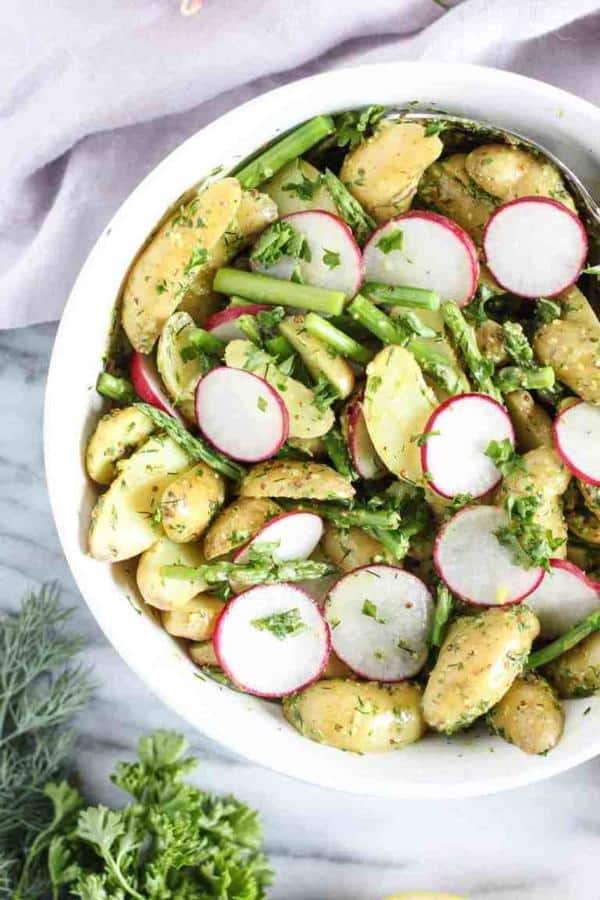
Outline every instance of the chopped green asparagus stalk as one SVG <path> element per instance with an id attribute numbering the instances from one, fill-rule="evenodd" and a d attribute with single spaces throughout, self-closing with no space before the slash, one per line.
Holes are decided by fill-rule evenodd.
<path id="1" fill-rule="evenodd" d="M 303 154 L 325 137 L 335 131 L 335 125 L 333 120 L 330 116 L 320 115 L 304 123 L 268 148 L 236 172 L 235 176 L 245 190 L 255 188 L 271 177 L 285 165 Z"/>
<path id="2" fill-rule="evenodd" d="M 307 313 L 304 323 L 307 332 L 320 340 L 341 355 L 362 364 L 367 364 L 373 356 L 372 352 L 327 320 L 315 313 Z"/>
<path id="3" fill-rule="evenodd" d="M 384 343 L 405 346 L 412 353 L 423 372 L 438 384 L 443 390 L 452 395 L 469 390 L 465 378 L 449 364 L 447 358 L 434 350 L 431 346 L 416 338 L 411 339 L 409 334 L 400 326 L 395 324 L 384 312 L 359 293 L 347 309 L 350 314 Z"/>
<path id="4" fill-rule="evenodd" d="M 352 481 L 358 477 L 353 468 L 352 464 L 346 443 L 343 438 L 340 430 L 334 426 L 323 438 L 324 443 L 328 454 L 336 470 L 342 475 Z"/>
<path id="5" fill-rule="evenodd" d="M 151 419 L 157 427 L 165 432 L 188 454 L 191 460 L 204 463 L 217 472 L 233 480 L 238 481 L 246 474 L 246 469 L 238 463 L 227 458 L 209 446 L 196 436 L 192 435 L 179 421 L 155 407 L 138 401 L 135 406 Z"/>
<path id="6" fill-rule="evenodd" d="M 255 316 L 247 314 L 240 315 L 235 323 L 242 332 L 251 342 L 260 347 L 262 344 L 262 340 L 261 331 Z"/>
<path id="7" fill-rule="evenodd" d="M 137 398 L 132 384 L 125 378 L 114 376 L 107 372 L 102 372 L 98 377 L 96 384 L 96 389 L 99 394 L 120 404 L 127 405 L 133 403 Z"/>
<path id="8" fill-rule="evenodd" d="M 266 561 L 259 563 L 240 564 L 224 561 L 209 563 L 195 567 L 180 565 L 166 565 L 161 567 L 160 572 L 161 577 L 193 581 L 201 581 L 210 586 L 221 584 L 230 580 L 248 586 L 262 584 L 271 584 L 285 582 L 293 582 L 321 578 L 336 571 L 335 567 L 329 563 L 310 560 L 291 560 L 283 562 Z"/>
<path id="9" fill-rule="evenodd" d="M 236 296 L 231 296 L 230 301 L 227 308 L 237 308 L 245 306 L 253 305 L 253 301 L 244 299 L 240 297 Z"/>
<path id="10" fill-rule="evenodd" d="M 374 282 L 366 282 L 362 288 L 362 293 L 374 302 L 386 305 L 428 310 L 438 310 L 440 305 L 440 297 L 436 292 L 420 288 L 405 286 L 397 286 Z"/>
<path id="11" fill-rule="evenodd" d="M 294 355 L 294 349 L 287 339 L 281 335 L 267 339 L 265 343 L 266 348 L 271 355 L 275 357 L 279 361 L 284 360 Z"/>
<path id="12" fill-rule="evenodd" d="M 343 183 L 328 168 L 324 175 L 324 182 L 334 202 L 340 217 L 346 222 L 353 232 L 359 244 L 363 245 L 376 227 L 374 220 L 367 214 L 358 201 L 347 189 Z"/>
<path id="13" fill-rule="evenodd" d="M 203 328 L 197 327 L 190 331 L 186 336 L 189 346 L 196 350 L 222 357 L 227 343 L 223 341 Z"/>
<path id="14" fill-rule="evenodd" d="M 478 389 L 483 392 L 491 395 L 495 399 L 501 402 L 501 396 L 492 379 L 493 365 L 483 357 L 479 349 L 473 328 L 468 324 L 459 308 L 455 303 L 447 301 L 441 304 L 442 317 L 452 336 L 457 347 L 460 351 Z"/>
<path id="15" fill-rule="evenodd" d="M 535 365 L 534 355 L 533 350 L 520 324 L 515 322 L 505 321 L 502 326 L 505 347 L 508 354 L 517 365 L 526 368 L 530 367 Z"/>
<path id="16" fill-rule="evenodd" d="M 394 322 L 402 326 L 405 331 L 411 335 L 417 336 L 422 338 L 431 339 L 439 338 L 440 336 L 438 332 L 423 323 L 415 313 L 411 312 L 400 312 L 396 313 L 392 313 Z"/>
<path id="17" fill-rule="evenodd" d="M 332 315 L 338 314 L 342 312 L 346 298 L 342 292 L 328 290 L 271 277 L 258 273 L 249 272 L 233 268 L 226 267 L 218 269 L 212 286 L 215 291 L 227 294 L 238 294 L 255 302 L 307 309 Z"/>
<path id="18" fill-rule="evenodd" d="M 392 554 L 395 559 L 399 561 L 405 558 L 409 548 L 409 537 L 400 529 L 391 530 L 379 528 L 367 527 L 364 529 L 381 543 Z"/>
<path id="19" fill-rule="evenodd" d="M 452 595 L 446 586 L 440 583 L 436 590 L 437 600 L 434 613 L 431 633 L 430 638 L 430 645 L 437 648 L 441 647 L 444 639 L 448 622 L 452 612 L 454 603 Z"/>
<path id="20" fill-rule="evenodd" d="M 530 655 L 526 665 L 527 669 L 535 669 L 547 664 L 564 654 L 594 632 L 600 630 L 600 610 L 596 610 L 580 622 L 568 630 L 556 640 Z"/>
<path id="21" fill-rule="evenodd" d="M 393 530 L 399 527 L 401 518 L 397 511 L 390 509 L 378 509 L 363 505 L 356 504 L 350 507 L 346 507 L 328 502 L 287 501 L 278 499 L 278 503 L 286 509 L 307 511 L 316 513 L 341 528 L 360 527 L 380 528 L 386 530 Z"/>
<path id="22" fill-rule="evenodd" d="M 551 389 L 555 382 L 555 374 L 553 368 L 549 366 L 533 368 L 523 368 L 516 366 L 508 366 L 500 369 L 495 378 L 495 383 L 502 393 L 508 393 L 517 389 L 538 390 Z"/>

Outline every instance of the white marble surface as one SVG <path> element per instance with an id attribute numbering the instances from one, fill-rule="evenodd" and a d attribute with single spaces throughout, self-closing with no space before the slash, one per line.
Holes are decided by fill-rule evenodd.
<path id="1" fill-rule="evenodd" d="M 598 852 L 600 833 L 600 763 L 598 759 L 543 784 L 496 796 L 466 801 L 436 802 L 402 802 L 356 797 L 311 787 L 245 763 L 196 734 L 190 734 L 194 749 L 203 759 L 198 779 L 206 788 L 234 793 L 261 810 L 265 827 L 267 850 L 277 871 L 272 900 L 376 900 L 393 891 L 425 888 L 458 892 L 474 900 L 589 900 L 599 899 Z M 49 578 L 61 581 L 65 601 L 76 606 L 75 625 L 88 639 L 86 657 L 93 668 L 98 687 L 94 703 L 78 723 L 81 739 L 77 762 L 90 795 L 101 801 L 111 794 L 106 777 L 115 761 L 131 752 L 140 733 L 159 726 L 185 730 L 183 723 L 154 698 L 109 646 L 79 596 L 62 555 L 49 510 L 44 481 L 42 446 L 42 411 L 45 376 L 55 327 L 42 326 L 0 334 L 0 610 L 14 610 L 23 592 Z"/>

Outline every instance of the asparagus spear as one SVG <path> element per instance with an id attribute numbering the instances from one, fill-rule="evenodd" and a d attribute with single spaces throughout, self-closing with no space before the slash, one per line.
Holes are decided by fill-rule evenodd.
<path id="1" fill-rule="evenodd" d="M 125 378 L 114 376 L 107 372 L 102 372 L 98 377 L 96 384 L 96 389 L 98 393 L 120 404 L 127 405 L 133 403 L 137 398 L 132 384 Z"/>
<path id="2" fill-rule="evenodd" d="M 402 326 L 405 331 L 411 335 L 429 339 L 439 338 L 439 334 L 433 329 L 423 323 L 415 313 L 411 312 L 392 313 L 394 322 Z"/>
<path id="3" fill-rule="evenodd" d="M 320 115 L 304 123 L 258 155 L 234 174 L 244 189 L 253 189 L 271 177 L 287 163 L 300 156 L 336 129 L 333 119 L 326 115 Z"/>
<path id="4" fill-rule="evenodd" d="M 600 630 L 600 610 L 596 610 L 576 625 L 567 630 L 564 634 L 548 645 L 530 655 L 526 665 L 527 669 L 536 669 L 552 661 L 571 649 L 595 631 Z"/>
<path id="5" fill-rule="evenodd" d="M 448 621 L 452 612 L 454 603 L 452 595 L 445 585 L 439 583 L 436 590 L 437 600 L 434 613 L 432 628 L 430 639 L 430 645 L 437 648 L 441 647 L 444 639 Z"/>
<path id="6" fill-rule="evenodd" d="M 265 342 L 265 346 L 268 352 L 278 360 L 280 361 L 288 358 L 294 354 L 294 349 L 287 339 L 282 334 L 268 339 Z"/>
<path id="7" fill-rule="evenodd" d="M 507 321 L 502 326 L 505 347 L 508 354 L 517 365 L 526 368 L 535 366 L 535 363 L 533 350 L 520 324 L 515 322 Z"/>
<path id="8" fill-rule="evenodd" d="M 374 282 L 366 282 L 362 288 L 362 293 L 375 302 L 388 305 L 427 310 L 438 310 L 440 305 L 440 297 L 436 292 L 420 288 L 405 286 L 397 286 Z"/>
<path id="9" fill-rule="evenodd" d="M 225 349 L 226 343 L 203 328 L 197 327 L 189 331 L 187 336 L 188 344 L 192 349 L 222 357 Z"/>
<path id="10" fill-rule="evenodd" d="M 398 561 L 403 560 L 409 550 L 409 539 L 402 529 L 389 530 L 387 529 L 368 527 L 364 529 L 375 538 L 381 542 L 384 546 L 393 556 Z"/>
<path id="11" fill-rule="evenodd" d="M 175 564 L 162 566 L 160 570 L 160 577 L 201 581 L 208 585 L 217 585 L 230 580 L 248 586 L 260 584 L 270 584 L 284 582 L 293 582 L 321 578 L 336 571 L 335 567 L 329 563 L 310 560 L 291 560 L 277 563 L 265 561 L 246 564 L 237 564 L 225 561 L 210 563 L 194 567 Z"/>
<path id="12" fill-rule="evenodd" d="M 554 386 L 555 380 L 555 374 L 553 368 L 549 366 L 544 367 L 526 368 L 515 366 L 508 366 L 499 370 L 494 380 L 499 390 L 503 393 L 507 393 L 519 389 L 530 389 L 543 390 L 550 389 Z"/>
<path id="13" fill-rule="evenodd" d="M 346 297 L 342 292 L 323 289 L 275 278 L 258 273 L 249 272 L 223 266 L 216 273 L 213 284 L 214 291 L 229 294 L 238 294 L 255 302 L 301 308 L 333 315 L 342 313 Z"/>
<path id="14" fill-rule="evenodd" d="M 167 433 L 190 457 L 194 461 L 203 462 L 211 468 L 223 475 L 238 482 L 246 473 L 246 469 L 239 464 L 227 458 L 207 445 L 199 438 L 193 435 L 179 422 L 171 416 L 146 403 L 136 402 L 134 405 L 150 418 L 159 428 Z"/>
<path id="15" fill-rule="evenodd" d="M 359 293 L 348 308 L 348 312 L 358 321 L 385 344 L 395 344 L 406 347 L 412 353 L 423 372 L 434 380 L 443 390 L 452 395 L 464 392 L 469 389 L 464 377 L 449 364 L 447 358 L 422 341 L 411 337 L 402 326 L 396 324 L 381 310 Z"/>
<path id="16" fill-rule="evenodd" d="M 355 480 L 357 475 L 353 468 L 346 444 L 338 427 L 333 426 L 330 430 L 323 438 L 324 443 L 328 454 L 336 470 L 342 475 L 350 480 Z"/>
<path id="17" fill-rule="evenodd" d="M 330 321 L 323 318 L 315 313 L 311 312 L 306 315 L 304 323 L 306 330 L 342 356 L 363 364 L 368 363 L 374 354 L 343 331 L 334 326 Z"/>
<path id="18" fill-rule="evenodd" d="M 277 500 L 285 508 L 313 512 L 332 522 L 340 528 L 360 527 L 379 528 L 386 530 L 393 530 L 398 528 L 400 524 L 400 515 L 394 509 L 382 509 L 356 504 L 351 507 L 345 507 L 334 503 L 324 502 L 289 501 Z"/>
<path id="19" fill-rule="evenodd" d="M 327 168 L 323 177 L 327 188 L 342 219 L 346 222 L 353 232 L 359 244 L 363 245 L 377 225 L 374 220 L 367 214 L 358 201 L 347 189 L 343 183 Z"/>
<path id="20" fill-rule="evenodd" d="M 492 380 L 493 365 L 481 355 L 473 328 L 468 324 L 459 308 L 455 303 L 447 301 L 441 304 L 441 312 L 445 323 L 452 335 L 457 346 L 460 351 L 476 385 L 481 391 L 489 394 L 497 400 L 501 401 L 501 395 Z"/>

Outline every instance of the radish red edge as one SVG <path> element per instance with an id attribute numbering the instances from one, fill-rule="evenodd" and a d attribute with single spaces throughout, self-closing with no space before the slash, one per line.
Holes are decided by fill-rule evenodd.
<path id="1" fill-rule="evenodd" d="M 273 692 L 259 691 L 239 680 L 221 653 L 221 640 L 223 628 L 232 609 L 237 602 L 251 592 L 258 590 L 266 586 L 260 585 L 251 587 L 232 598 L 221 611 L 217 619 L 212 639 L 213 647 L 218 663 L 232 683 L 240 690 L 251 695 L 264 699 L 277 699 L 291 695 L 307 688 L 321 678 L 327 667 L 332 650 L 331 635 L 329 625 L 316 601 L 304 590 L 292 583 L 281 583 L 287 588 L 292 588 L 305 599 L 309 602 L 316 612 L 322 628 L 323 645 L 323 656 L 317 671 L 304 681 L 293 688 L 284 692 Z"/>
<path id="2" fill-rule="evenodd" d="M 242 369 L 230 368 L 226 366 L 219 366 L 211 371 L 197 383 L 195 398 L 195 409 L 197 424 L 204 437 L 215 449 L 234 460 L 247 463 L 257 463 L 272 458 L 281 448 L 285 443 L 289 435 L 289 414 L 284 402 L 278 392 L 265 380 L 255 374 Z M 233 452 L 208 433 L 201 423 L 204 417 L 203 406 L 203 394 L 211 384 L 211 379 L 224 373 L 232 376 L 253 379 L 260 384 L 276 406 L 281 419 L 281 427 L 276 441 L 266 452 L 250 456 L 241 452 Z M 234 426 L 239 426 L 239 420 L 235 420 Z M 244 443 L 243 439 L 240 443 Z"/>
<path id="3" fill-rule="evenodd" d="M 551 569 L 563 571 L 575 578 L 596 595 L 600 608 L 600 583 L 592 579 L 581 569 L 569 560 L 560 558 L 554 558 L 549 561 Z M 587 611 L 569 623 L 559 631 L 554 629 L 550 630 L 547 625 L 547 610 L 537 609 L 534 602 L 531 609 L 539 617 L 541 626 L 541 635 L 554 639 L 587 616 Z M 527 599 L 529 603 L 538 589 L 543 591 L 545 579 L 549 573 L 544 573 L 542 579 L 537 587 Z M 569 612 L 568 607 L 573 598 L 567 599 L 564 606 L 561 598 L 561 608 L 562 612 Z M 579 602 L 582 598 L 576 598 Z"/>
<path id="4" fill-rule="evenodd" d="M 360 477 L 373 480 L 384 476 L 387 471 L 383 463 L 378 456 L 368 433 L 362 407 L 364 392 L 361 392 L 359 396 L 350 402 L 346 408 L 347 429 L 348 433 L 347 442 L 354 468 Z M 360 435 L 361 423 L 365 433 Z M 369 439 L 365 446 L 365 438 Z"/>
<path id="5" fill-rule="evenodd" d="M 600 582 L 594 580 L 589 577 L 586 572 L 568 559 L 557 558 L 553 558 L 549 561 L 551 567 L 564 570 L 583 581 L 587 586 L 599 593 L 600 593 Z"/>
<path id="6" fill-rule="evenodd" d="M 463 308 L 471 301 L 477 290 L 480 274 L 480 264 L 476 246 L 468 233 L 454 221 L 436 212 L 424 210 L 409 210 L 409 211 L 393 218 L 377 228 L 363 248 L 363 260 L 367 250 L 372 245 L 376 246 L 381 231 L 393 223 L 401 223 L 409 219 L 420 219 L 434 223 L 449 230 L 463 246 L 470 259 L 471 281 L 470 287 L 463 297 L 454 300 L 459 308 Z"/>
<path id="7" fill-rule="evenodd" d="M 131 357 L 129 369 L 131 380 L 135 391 L 141 400 L 151 405 L 181 421 L 181 416 L 175 408 L 169 401 L 161 386 L 158 371 L 151 356 L 134 351 Z"/>
<path id="8" fill-rule="evenodd" d="M 253 544 L 261 542 L 261 536 L 272 527 L 293 517 L 301 516 L 305 517 L 308 516 L 314 519 L 318 519 L 321 526 L 320 530 L 322 536 L 322 518 L 315 513 L 301 510 L 295 511 L 293 510 L 275 515 L 265 523 L 253 537 L 242 546 L 236 550 L 232 558 L 233 563 L 241 563 L 243 560 L 248 550 Z M 293 557 L 295 559 L 307 559 L 319 543 L 320 535 L 311 550 L 303 556 Z M 284 557 L 284 562 L 292 558 Z"/>
<path id="9" fill-rule="evenodd" d="M 557 452 L 567 468 L 578 478 L 582 481 L 593 486 L 600 487 L 600 479 L 592 477 L 576 465 L 563 449 L 561 444 L 560 429 L 564 422 L 565 417 L 575 408 L 586 402 L 580 399 L 572 403 L 558 414 L 553 423 L 553 428 L 554 444 Z"/>
<path id="10" fill-rule="evenodd" d="M 485 604 L 468 597 L 451 584 L 443 574 L 443 570 L 439 560 L 439 547 L 446 531 L 451 524 L 454 523 L 455 519 L 479 507 L 475 505 L 469 505 L 460 510 L 447 522 L 442 526 L 435 539 L 433 547 L 433 562 L 435 570 L 439 577 L 452 593 L 461 600 L 469 605 L 480 609 L 497 608 L 507 607 L 521 603 L 534 591 L 538 588 L 542 581 L 544 576 L 544 569 L 541 567 L 536 581 L 529 589 L 516 597 L 501 603 Z"/>
<path id="11" fill-rule="evenodd" d="M 511 442 L 514 448 L 516 441 L 514 429 L 508 412 L 504 406 L 489 395 L 477 392 L 468 392 L 463 394 L 449 397 L 437 406 L 431 414 L 424 427 L 423 432 L 425 434 L 435 431 L 435 421 L 448 407 L 466 398 L 477 398 L 494 406 L 503 412 L 509 427 Z M 447 494 L 436 485 L 428 464 L 428 443 L 427 439 L 420 449 L 420 458 L 422 471 L 429 474 L 432 480 L 428 480 L 428 486 L 436 493 L 445 499 L 452 500 L 455 495 Z M 502 475 L 499 471 L 497 480 L 484 491 L 479 494 L 471 494 L 472 499 L 480 499 L 491 493 L 502 481 Z"/>
<path id="12" fill-rule="evenodd" d="M 549 205 L 569 215 L 573 221 L 578 227 L 582 241 L 582 251 L 577 273 L 569 280 L 556 290 L 543 296 L 550 298 L 555 297 L 575 284 L 578 279 L 585 264 L 589 250 L 589 239 L 584 226 L 577 214 L 561 203 L 550 197 L 532 195 L 515 198 L 500 205 L 493 211 L 484 228 L 482 240 L 482 245 L 488 267 L 497 283 L 506 291 L 524 299 L 536 299 L 537 295 L 520 293 L 510 286 L 504 283 L 497 275 L 488 257 L 486 249 L 486 238 L 497 216 L 506 209 L 525 202 L 532 202 Z"/>
<path id="13" fill-rule="evenodd" d="M 223 340 L 227 341 L 235 339 L 245 339 L 246 335 L 242 331 L 237 328 L 235 324 L 238 318 L 244 315 L 254 316 L 261 312 L 269 310 L 269 306 L 262 304 L 249 304 L 244 306 L 234 307 L 229 307 L 223 310 L 217 311 L 208 317 L 205 324 L 205 329 Z M 231 326 L 235 331 L 235 337 L 218 334 L 219 329 L 228 327 Z"/>

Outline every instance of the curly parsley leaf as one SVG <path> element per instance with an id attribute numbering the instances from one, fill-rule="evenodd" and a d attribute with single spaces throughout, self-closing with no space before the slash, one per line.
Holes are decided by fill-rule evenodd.
<path id="1" fill-rule="evenodd" d="M 498 541 L 510 550 L 515 564 L 528 568 L 540 566 L 549 571 L 549 561 L 554 555 L 555 550 L 564 543 L 564 539 L 555 538 L 549 530 L 543 530 L 535 518 L 540 502 L 536 496 L 517 497 L 509 494 L 504 505 L 508 518 L 507 523 L 495 532 Z"/>
<path id="2" fill-rule="evenodd" d="M 485 455 L 491 460 L 504 477 L 512 474 L 518 471 L 525 471 L 525 467 L 521 458 L 515 450 L 511 441 L 507 438 L 500 441 L 494 440 L 490 441 L 485 451 Z"/>

